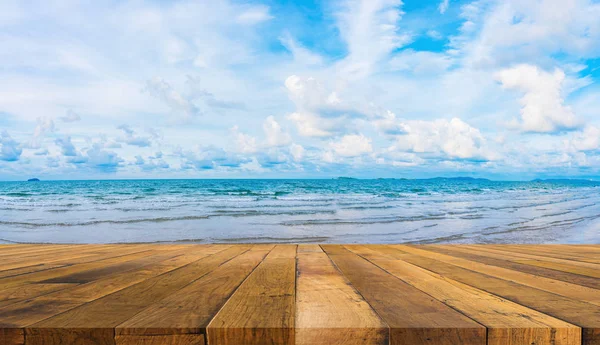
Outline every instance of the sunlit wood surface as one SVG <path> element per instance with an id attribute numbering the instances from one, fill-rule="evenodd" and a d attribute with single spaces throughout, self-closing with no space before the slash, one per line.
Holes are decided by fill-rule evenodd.
<path id="1" fill-rule="evenodd" d="M 295 245 L 251 244 L 228 245 L 164 244 L 108 245 L 0 245 L 0 345 L 123 345 L 217 345 L 274 344 L 377 345 L 600 345 L 600 245 Z"/>

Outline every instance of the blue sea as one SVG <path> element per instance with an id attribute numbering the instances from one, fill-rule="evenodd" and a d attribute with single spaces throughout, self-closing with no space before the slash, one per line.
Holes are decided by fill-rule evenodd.
<path id="1" fill-rule="evenodd" d="M 416 180 L 384 179 L 363 180 L 342 178 L 325 180 L 134 180 L 86 181 L 0 182 L 0 243 L 112 243 L 183 242 L 206 243 L 272 242 L 292 243 L 600 243 L 600 183 L 588 181 L 562 181 L 502 182 L 464 178 Z"/>

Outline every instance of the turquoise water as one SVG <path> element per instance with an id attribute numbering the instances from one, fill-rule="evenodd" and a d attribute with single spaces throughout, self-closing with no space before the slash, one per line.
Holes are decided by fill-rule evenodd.
<path id="1" fill-rule="evenodd" d="M 581 181 L 502 182 L 464 179 L 398 180 L 389 179 L 377 180 L 333 179 L 329 180 L 155 180 L 0 182 L 0 242 L 102 243 L 107 242 L 218 242 L 222 243 L 251 242 L 420 243 L 600 243 L 600 183 Z"/>

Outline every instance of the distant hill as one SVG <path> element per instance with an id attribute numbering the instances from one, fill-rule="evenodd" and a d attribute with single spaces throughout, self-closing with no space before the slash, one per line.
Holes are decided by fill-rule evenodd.
<path id="1" fill-rule="evenodd" d="M 29 182 L 37 182 L 41 180 L 37 178 L 32 178 L 30 179 L 26 180 Z"/>
<path id="2" fill-rule="evenodd" d="M 434 177 L 436 178 L 424 179 L 427 180 L 435 180 L 454 181 L 487 181 L 485 182 L 491 181 L 491 180 L 483 178 L 463 177 Z"/>
<path id="3" fill-rule="evenodd" d="M 598 181 L 591 180 L 585 179 L 535 179 L 530 182 L 536 182 L 557 183 L 598 183 Z"/>

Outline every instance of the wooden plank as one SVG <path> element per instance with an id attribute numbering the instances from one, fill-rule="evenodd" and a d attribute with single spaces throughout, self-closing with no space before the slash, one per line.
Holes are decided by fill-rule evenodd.
<path id="1" fill-rule="evenodd" d="M 81 285 L 46 295 L 42 295 L 32 299 L 27 299 L 0 309 L 0 327 L 11 328 L 23 327 L 29 324 L 69 310 L 85 303 L 135 284 L 146 279 L 175 269 L 207 256 L 221 249 L 219 248 L 209 248 L 198 253 L 191 253 L 177 256 L 171 259 L 146 267 L 134 272 L 127 272 L 95 281 L 91 283 Z"/>
<path id="2" fill-rule="evenodd" d="M 248 250 L 249 246 L 234 246 L 227 249 L 161 275 L 147 279 L 137 284 L 61 313 L 48 318 L 40 318 L 39 312 L 25 313 L 18 316 L 21 324 L 26 324 L 25 330 L 27 341 L 49 344 L 65 344 L 50 339 L 71 339 L 74 331 L 82 344 L 108 341 L 108 330 L 110 330 L 110 341 L 114 344 L 114 328 L 144 309 L 149 305 L 161 300 L 176 291 L 207 274 L 225 262 Z M 47 305 L 52 306 L 53 300 L 49 300 Z"/>
<path id="3" fill-rule="evenodd" d="M 298 248 L 297 267 L 295 337 L 297 345 L 317 345 L 321 344 L 340 345 L 381 345 L 389 343 L 389 328 L 377 315 L 369 305 L 336 268 L 328 257 L 318 245 L 300 245 Z"/>
<path id="4" fill-rule="evenodd" d="M 70 308 L 75 302 L 84 303 L 127 287 L 143 280 L 149 277 L 163 273 L 197 260 L 219 250 L 215 248 L 204 253 L 187 253 L 188 249 L 182 249 L 169 252 L 164 252 L 138 260 L 134 269 L 121 272 L 113 272 L 108 277 L 100 278 L 84 284 L 70 283 L 31 283 L 0 291 L 0 306 L 2 307 L 22 301 L 20 307 L 34 308 L 38 305 L 44 305 L 49 298 L 55 303 L 62 301 L 66 302 L 66 308 Z M 21 296 L 13 291 L 22 291 Z M 39 287 L 48 287 L 43 289 Z"/>
<path id="5" fill-rule="evenodd" d="M 591 268 L 600 269 L 600 260 L 597 262 L 593 262 L 593 260 L 587 261 L 576 261 L 570 259 L 539 255 L 531 251 L 525 253 L 513 251 L 506 251 L 503 247 L 491 246 L 482 247 L 478 246 L 463 246 L 466 248 L 482 251 L 505 255 L 514 256 L 515 258 L 519 258 L 535 260 L 551 262 L 567 264 L 575 265 L 583 267 L 587 267 Z"/>
<path id="6" fill-rule="evenodd" d="M 183 254 L 176 251 L 170 253 L 160 254 L 154 256 L 138 269 L 134 271 L 129 271 L 114 275 L 85 284 L 47 284 L 31 283 L 0 291 L 0 296 L 7 299 L 18 291 L 22 291 L 24 302 L 9 309 L 4 308 L 0 309 L 0 315 L 15 313 L 14 309 L 19 310 L 23 309 L 32 310 L 37 309 L 41 306 L 47 304 L 47 300 L 53 300 L 57 306 L 61 301 L 67 303 L 66 308 L 74 302 L 84 303 L 110 293 L 134 284 L 154 274 L 157 275 L 184 265 L 208 255 Z M 43 294 L 38 295 L 37 298 L 33 298 L 36 290 L 45 290 L 37 287 L 43 287 L 46 286 L 57 286 L 57 292 L 48 294 L 42 298 Z M 70 287 L 67 292 L 62 287 L 64 286 Z"/>
<path id="7" fill-rule="evenodd" d="M 76 284 L 29 284 L 24 286 L 18 286 L 0 291 L 0 308 L 16 303 L 23 300 L 30 299 L 62 290 L 78 285 Z"/>
<path id="8" fill-rule="evenodd" d="M 249 344 L 257 345 L 268 344 L 289 345 L 294 344 L 295 290 L 295 266 L 296 246 L 286 245 L 279 245 L 274 248 L 265 259 L 240 286 L 210 323 L 207 328 L 208 344 L 230 345 Z"/>
<path id="9" fill-rule="evenodd" d="M 374 250 L 361 246 L 346 246 L 352 251 L 361 255 L 383 269 L 414 287 L 441 301 L 487 327 L 487 345 L 519 345 L 542 344 L 565 345 L 581 345 L 581 328 L 541 313 L 518 304 L 507 301 L 484 291 L 445 277 L 404 261 L 388 257 Z"/>
<path id="10" fill-rule="evenodd" d="M 253 250 L 245 252 L 220 266 L 208 274 L 162 300 L 149 306 L 130 319 L 116 327 L 117 344 L 130 342 L 129 337 L 162 335 L 169 334 L 205 334 L 208 324 L 237 288 L 258 265 L 270 251 L 267 247 L 262 250 Z"/>
<path id="11" fill-rule="evenodd" d="M 7 277 L 0 279 L 0 290 L 30 283 L 35 283 L 72 274 L 87 272 L 91 272 L 97 269 L 104 269 L 111 264 L 118 265 L 130 260 L 147 257 L 154 252 L 144 247 L 138 247 L 103 255 L 94 261 L 62 267 L 15 276 Z"/>
<path id="12" fill-rule="evenodd" d="M 467 248 L 471 248 L 479 250 L 491 251 L 497 253 L 535 260 L 554 262 L 593 268 L 600 269 L 600 260 L 595 261 L 588 256 L 587 255 L 585 260 L 578 260 L 574 259 L 569 255 L 546 255 L 537 251 L 534 249 L 523 248 L 523 251 L 518 251 L 512 247 L 500 246 L 487 246 L 483 247 L 479 246 L 464 246 Z"/>
<path id="13" fill-rule="evenodd" d="M 133 252 L 137 251 L 136 247 L 117 245 L 109 247 L 103 247 L 103 249 L 96 248 L 97 246 L 93 245 L 94 249 L 91 251 L 84 254 L 80 255 L 81 251 L 77 251 L 75 255 L 61 255 L 54 260 L 50 259 L 44 259 L 38 258 L 37 261 L 31 261 L 29 266 L 25 265 L 21 267 L 0 271 L 0 278 L 11 277 L 31 273 L 69 266 L 77 264 L 88 263 L 105 259 L 117 257 L 127 254 L 125 250 L 129 252 Z M 147 248 L 146 251 L 154 247 L 142 247 Z M 31 265 L 34 262 L 38 264 Z M 137 248 L 143 248 L 138 246 Z"/>
<path id="14" fill-rule="evenodd" d="M 475 267 L 453 257 L 409 246 L 391 246 L 387 248 L 382 246 L 373 249 L 378 252 L 383 253 L 436 273 L 443 276 L 494 294 L 530 308 L 573 324 L 583 328 L 582 339 L 584 344 L 598 344 L 600 340 L 600 307 L 596 305 L 591 305 L 582 301 L 575 296 L 569 298 L 500 278 L 501 274 L 495 271 L 487 271 L 482 267 Z M 542 278 L 534 276 L 526 282 L 531 283 Z M 476 272 L 456 265 L 472 268 L 477 268 L 482 272 Z M 600 291 L 595 290 L 596 297 L 600 297 Z M 546 281 L 546 286 L 555 284 Z M 556 284 L 562 283 L 556 280 Z"/>
<path id="15" fill-rule="evenodd" d="M 4 329 L 0 328 L 0 344 L 5 345 L 24 345 L 25 343 L 24 331 L 21 329 Z"/>
<path id="16" fill-rule="evenodd" d="M 567 282 L 535 275 L 501 267 L 489 265 L 432 251 L 430 247 L 416 247 L 397 245 L 381 246 L 374 248 L 381 252 L 384 251 L 389 254 L 394 254 L 394 257 L 402 259 L 412 263 L 419 259 L 419 257 L 400 255 L 400 253 L 412 254 L 432 259 L 456 266 L 491 277 L 499 278 L 504 280 L 511 281 L 527 286 L 542 290 L 573 299 L 582 301 L 600 306 L 600 290 L 587 287 Z M 385 248 L 394 248 L 395 250 L 390 251 Z"/>
<path id="17" fill-rule="evenodd" d="M 600 289 L 600 279 L 570 273 L 561 271 L 514 262 L 514 257 L 508 255 L 498 254 L 466 248 L 461 246 L 421 246 L 425 249 L 453 256 L 494 266 L 502 267 L 543 277 L 559 280 L 596 289 Z"/>
<path id="18" fill-rule="evenodd" d="M 600 258 L 600 252 L 589 250 L 582 252 L 579 251 L 576 246 L 571 246 L 567 247 L 561 246 L 548 247 L 545 245 L 528 246 L 516 245 L 491 245 L 486 247 L 507 252 L 533 254 L 541 257 L 562 259 L 579 262 L 588 262 L 597 263 Z"/>
<path id="19" fill-rule="evenodd" d="M 205 334 L 182 334 L 176 335 L 170 334 L 168 335 L 135 336 L 134 335 L 124 336 L 116 336 L 115 340 L 116 344 L 123 345 L 206 345 Z"/>
<path id="20" fill-rule="evenodd" d="M 551 262 L 535 260 L 513 260 L 513 262 L 550 269 L 560 271 L 591 277 L 596 278 L 600 278 L 600 268 L 591 268 L 583 267 L 575 265 L 566 264 Z"/>
<path id="21" fill-rule="evenodd" d="M 18 245 L 13 248 L 7 249 L 0 251 L 0 258 L 9 258 L 15 255 L 32 255 L 36 253 L 40 253 L 62 249 L 67 248 L 75 249 L 76 247 L 72 245 L 36 245 L 26 246 Z"/>
<path id="22" fill-rule="evenodd" d="M 344 248 L 336 245 L 321 245 L 337 267 L 390 328 L 390 345 L 453 345 L 457 344 L 470 345 L 486 345 L 486 329 L 481 325 L 417 289 L 411 286 Z"/>
<path id="23" fill-rule="evenodd" d="M 68 263 L 75 259 L 84 258 L 91 258 L 96 257 L 104 253 L 115 250 L 114 247 L 107 247 L 99 248 L 95 246 L 90 246 L 79 250 L 67 249 L 60 252 L 55 252 L 45 253 L 42 255 L 36 255 L 25 257 L 20 255 L 12 259 L 14 260 L 3 260 L 0 269 L 0 277 L 8 276 L 12 272 L 14 276 L 14 272 L 31 266 L 39 266 L 51 264 L 59 265 L 62 261 Z"/>

